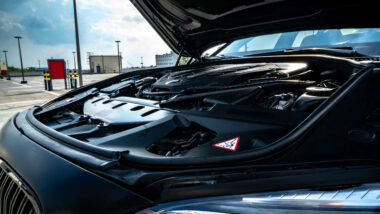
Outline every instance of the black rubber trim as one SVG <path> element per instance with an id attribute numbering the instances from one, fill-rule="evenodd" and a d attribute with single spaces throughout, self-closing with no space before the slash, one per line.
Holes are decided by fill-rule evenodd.
<path id="1" fill-rule="evenodd" d="M 119 165 L 119 161 L 106 158 L 79 149 L 71 146 L 64 143 L 41 133 L 41 131 L 32 126 L 26 119 L 26 112 L 23 112 L 15 116 L 13 121 L 16 128 L 26 137 L 35 143 L 56 154 L 77 164 L 95 169 L 104 170 L 113 166 Z"/>

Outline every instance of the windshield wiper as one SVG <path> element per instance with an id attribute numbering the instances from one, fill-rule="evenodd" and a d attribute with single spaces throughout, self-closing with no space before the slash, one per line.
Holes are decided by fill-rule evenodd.
<path id="1" fill-rule="evenodd" d="M 337 56 L 368 56 L 363 54 L 356 51 L 353 47 L 347 46 L 337 46 L 335 47 L 319 47 L 299 48 L 294 48 L 286 49 L 278 51 L 268 52 L 256 54 L 245 55 L 244 57 L 254 56 L 273 55 L 278 55 L 299 54 L 325 54 Z"/>
<path id="2" fill-rule="evenodd" d="M 216 60 L 225 59 L 230 59 L 241 58 L 240 56 L 236 56 L 222 55 L 218 55 L 214 56 L 209 56 L 204 58 L 204 59 L 209 60 L 213 60 L 218 59 Z"/>

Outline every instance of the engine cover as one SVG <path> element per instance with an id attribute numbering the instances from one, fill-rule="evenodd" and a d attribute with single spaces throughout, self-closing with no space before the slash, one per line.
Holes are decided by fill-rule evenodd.
<path id="1" fill-rule="evenodd" d="M 150 122 L 159 120 L 168 116 L 173 113 L 166 110 L 163 110 L 159 108 L 156 101 L 145 100 L 136 98 L 126 97 L 108 98 L 110 97 L 95 97 L 85 102 L 84 106 L 83 113 L 93 119 L 102 121 L 108 125 L 126 125 L 131 124 L 138 125 L 145 124 Z"/>

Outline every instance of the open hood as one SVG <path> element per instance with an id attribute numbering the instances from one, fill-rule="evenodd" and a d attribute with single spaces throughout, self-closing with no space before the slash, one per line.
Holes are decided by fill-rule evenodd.
<path id="1" fill-rule="evenodd" d="M 215 45 L 231 41 L 242 37 L 279 32 L 286 32 L 298 30 L 307 30 L 316 29 L 362 27 L 376 27 L 380 26 L 380 20 L 377 15 L 380 8 L 379 2 L 366 0 L 352 2 L 344 0 L 335 0 L 331 1 L 319 0 L 202 0 L 130 0 L 170 47 L 178 54 L 183 46 L 184 54 L 188 56 L 199 57 L 202 52 Z"/>

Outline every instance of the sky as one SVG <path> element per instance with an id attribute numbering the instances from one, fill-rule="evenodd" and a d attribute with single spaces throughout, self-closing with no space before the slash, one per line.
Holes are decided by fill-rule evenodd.
<path id="1" fill-rule="evenodd" d="M 17 41 L 14 36 L 22 36 L 21 43 L 23 61 L 24 67 L 38 67 L 38 59 L 41 63 L 41 67 L 46 67 L 46 61 L 51 58 L 68 60 L 68 67 L 73 68 L 73 51 L 76 51 L 73 11 L 73 0 L 0 0 L 0 51 L 8 50 L 8 66 L 20 67 L 20 62 Z M 87 52 L 91 52 L 95 55 L 117 55 L 117 47 L 115 41 L 120 40 L 120 51 L 123 57 L 123 67 L 140 66 L 142 56 L 145 65 L 155 65 L 155 54 L 163 54 L 171 50 L 128 0 L 77 0 L 77 10 L 81 48 L 82 68 L 89 69 Z M 4 54 L 0 52 L 0 61 L 4 59 Z"/>

